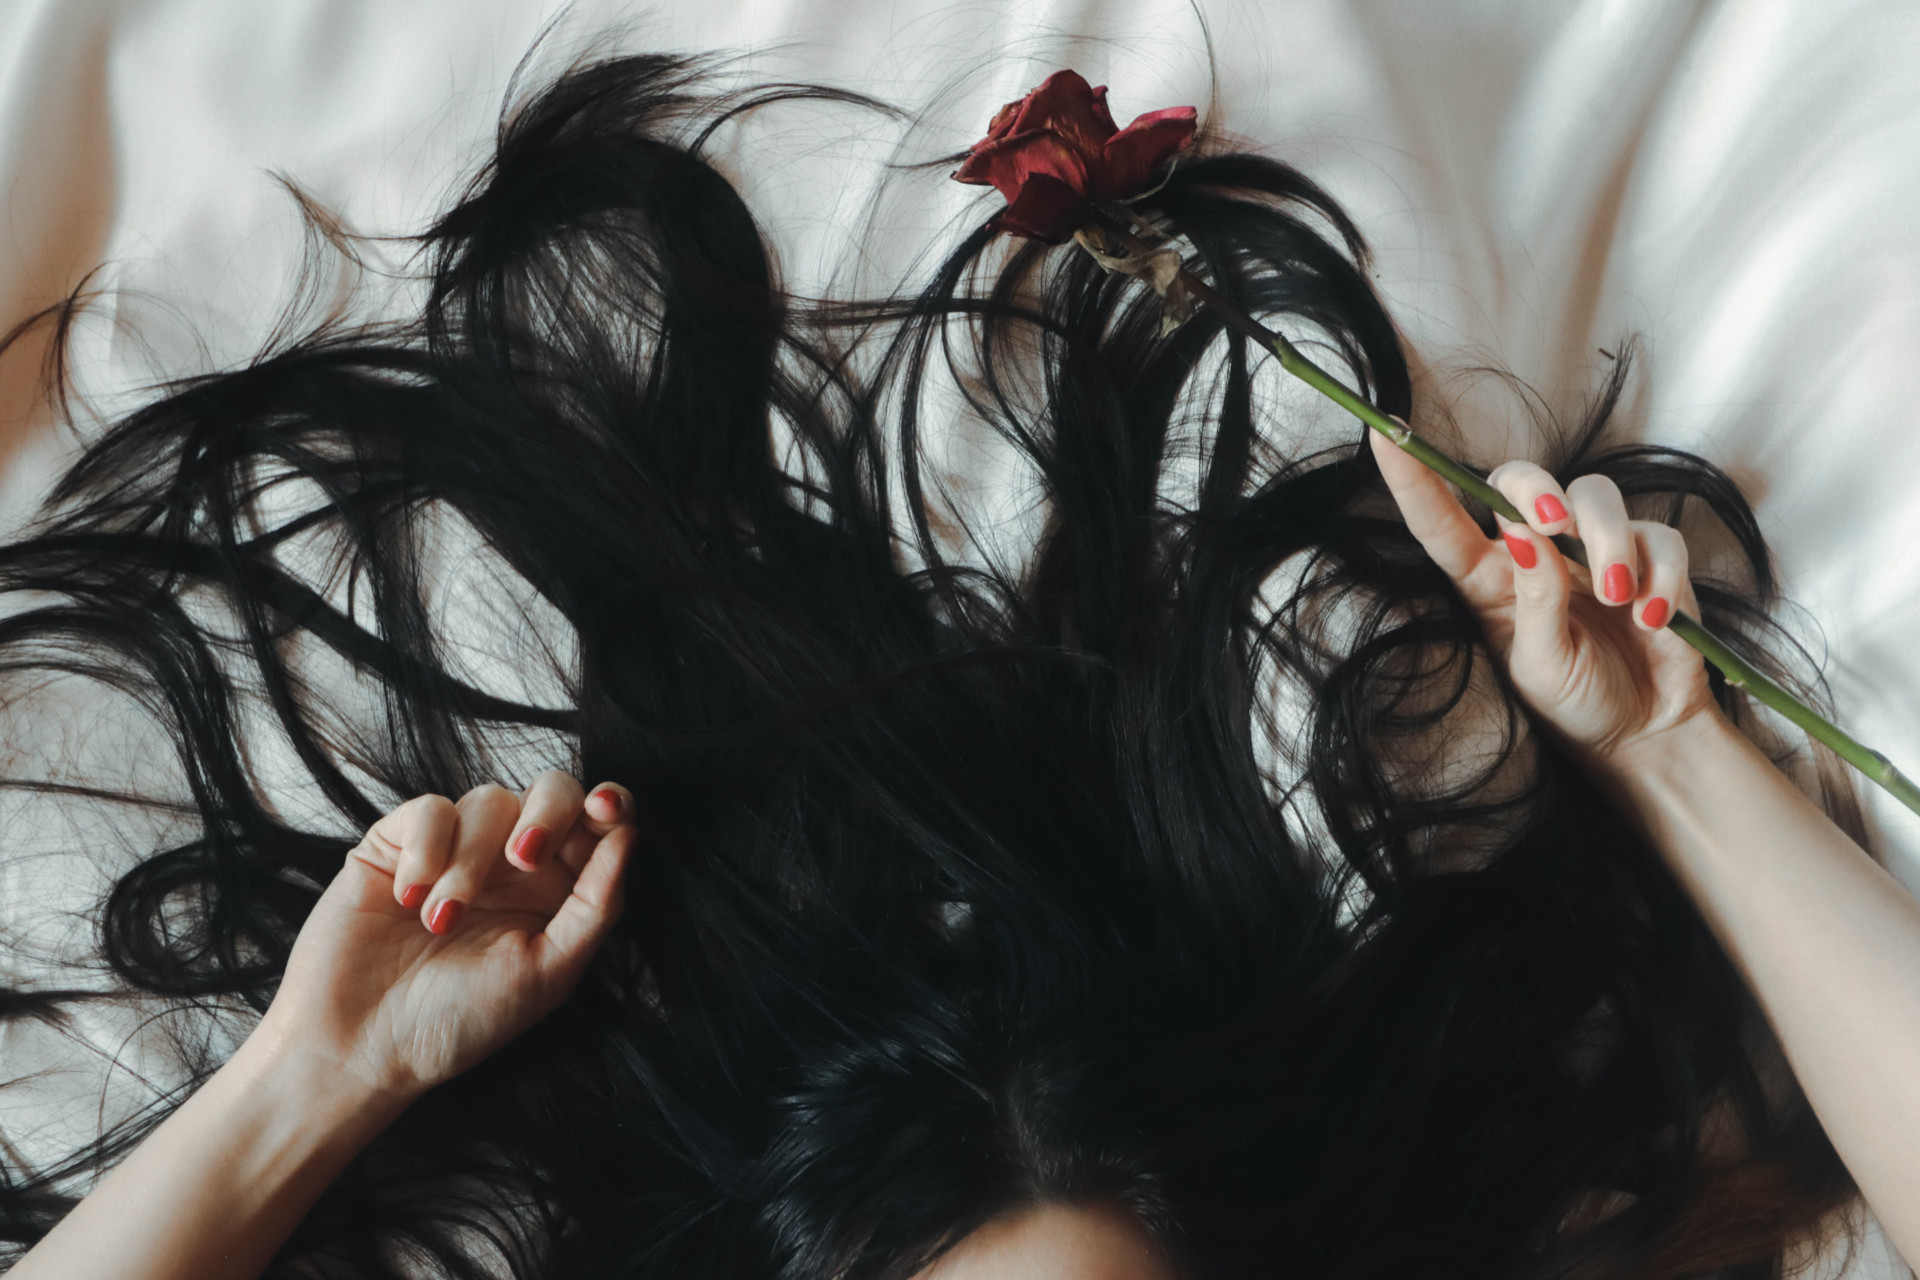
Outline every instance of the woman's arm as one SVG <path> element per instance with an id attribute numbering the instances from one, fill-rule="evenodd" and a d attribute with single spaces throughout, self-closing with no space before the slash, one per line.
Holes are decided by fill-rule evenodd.
<path id="1" fill-rule="evenodd" d="M 1920 1263 L 1920 906 L 1728 722 L 1711 698 L 1702 657 L 1664 627 L 1674 607 L 1699 612 L 1687 579 L 1685 542 L 1670 527 L 1629 519 L 1618 488 L 1600 476 L 1582 476 L 1563 489 L 1540 467 L 1509 461 L 1489 477 L 1529 520 L 1522 526 L 1500 520 L 1502 539 L 1486 539 L 1441 479 L 1376 434 L 1373 451 L 1411 530 L 1473 607 L 1520 695 L 1641 825 L 1753 989 L 1823 1127 L 1897 1249 Z M 1549 536 L 1570 531 L 1583 538 L 1594 572 L 1577 568 L 1560 556 Z"/>
<path id="2" fill-rule="evenodd" d="M 398 1115 L 405 1100 L 379 1096 L 357 1081 L 257 1032 L 192 1097 L 162 1123 L 9 1273 L 18 1280 L 247 1280 L 258 1275 L 325 1188 L 366 1143 Z"/>
<path id="3" fill-rule="evenodd" d="M 634 839 L 631 795 L 609 784 L 586 797 L 572 777 L 549 772 L 521 798 L 496 786 L 477 788 L 455 803 L 440 796 L 417 797 L 376 823 L 324 892 L 301 931 L 273 1005 L 240 1049 L 12 1269 L 10 1280 L 246 1280 L 258 1275 L 327 1186 L 360 1149 L 426 1090 L 462 1072 L 545 1016 L 570 993 L 622 909 L 622 873 Z"/>
<path id="4" fill-rule="evenodd" d="M 1753 989 L 1823 1127 L 1893 1244 L 1907 1260 L 1920 1260 L 1920 905 L 1724 718 L 1715 714 L 1687 724 L 1600 767 L 1612 790 L 1649 836 Z"/>

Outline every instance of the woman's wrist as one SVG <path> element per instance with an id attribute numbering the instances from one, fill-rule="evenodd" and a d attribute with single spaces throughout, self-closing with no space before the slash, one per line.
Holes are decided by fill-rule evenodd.
<path id="1" fill-rule="evenodd" d="M 1665 726 L 1631 738 L 1605 755 L 1602 767 L 1618 773 L 1644 777 L 1681 767 L 1698 759 L 1702 752 L 1712 754 L 1745 738 L 1716 704 L 1708 703 L 1704 708 Z"/>
<path id="2" fill-rule="evenodd" d="M 238 1085 L 265 1101 L 284 1100 L 308 1117 L 315 1137 L 328 1132 L 367 1141 L 395 1120 L 419 1094 L 380 1086 L 303 1040 L 298 1034 L 282 1027 L 269 1012 L 221 1070 L 236 1076 Z"/>
<path id="3" fill-rule="evenodd" d="M 218 1096 L 225 1147 L 237 1178 L 236 1193 L 247 1204 L 234 1206 L 241 1216 L 283 1221 L 287 1230 L 350 1161 L 403 1112 L 409 1100 L 371 1087 L 355 1074 L 277 1033 L 278 1028 L 263 1022 L 201 1091 Z"/>
<path id="4" fill-rule="evenodd" d="M 1699 770 L 1722 770 L 1729 753 L 1751 748 L 1741 732 L 1714 703 L 1702 710 L 1643 735 L 1638 735 L 1604 752 L 1590 749 L 1575 752 L 1583 765 L 1613 802 L 1644 826 L 1650 810 L 1681 802 L 1694 785 L 1692 779 Z"/>

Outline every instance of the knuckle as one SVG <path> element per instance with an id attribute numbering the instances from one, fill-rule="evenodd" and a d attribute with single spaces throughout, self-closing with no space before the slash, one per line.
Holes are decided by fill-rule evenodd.
<path id="1" fill-rule="evenodd" d="M 1600 473 L 1587 473 L 1577 477 L 1566 485 L 1565 490 L 1571 500 L 1582 504 L 1601 503 L 1611 505 L 1622 502 L 1620 491 L 1612 479 Z"/>
<path id="2" fill-rule="evenodd" d="M 1544 574 L 1515 574 L 1514 591 L 1517 604 L 1524 609 L 1531 610 L 1551 606 L 1558 593 L 1557 585 L 1545 579 L 1551 576 Z"/>
<path id="3" fill-rule="evenodd" d="M 460 810 L 481 813 L 491 813 L 510 807 L 517 811 L 520 802 L 518 795 L 496 782 L 488 782 L 475 787 L 463 795 L 458 806 Z"/>
<path id="4" fill-rule="evenodd" d="M 388 827 L 393 835 L 381 836 L 378 823 L 367 829 L 362 843 L 377 841 L 393 845 L 404 856 L 411 856 L 438 820 L 457 812 L 454 803 L 444 795 L 428 793 L 409 798 L 393 809 L 389 818 L 401 820 L 396 827 Z"/>
<path id="5" fill-rule="evenodd" d="M 1634 534 L 1643 551 L 1649 572 L 1665 575 L 1680 571 L 1685 565 L 1687 554 L 1684 538 L 1677 531 L 1663 524 L 1635 522 Z"/>
<path id="6" fill-rule="evenodd" d="M 1510 497 L 1528 494 L 1538 488 L 1544 477 L 1550 485 L 1551 480 L 1537 464 L 1521 459 L 1510 459 L 1496 467 L 1488 476 L 1489 483 Z"/>
<path id="7" fill-rule="evenodd" d="M 562 803 L 578 803 L 584 792 L 579 782 L 570 774 L 556 770 L 548 770 L 539 775 L 534 781 L 530 794 L 535 798 Z"/>
<path id="8" fill-rule="evenodd" d="M 1539 464 L 1529 461 L 1518 461 L 1515 466 L 1515 478 L 1535 489 L 1543 491 L 1552 491 L 1558 488 L 1552 474 Z"/>

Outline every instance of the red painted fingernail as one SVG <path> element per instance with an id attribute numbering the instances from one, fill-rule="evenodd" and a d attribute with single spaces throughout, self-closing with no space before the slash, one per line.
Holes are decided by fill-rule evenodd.
<path id="1" fill-rule="evenodd" d="M 622 799 L 619 792 L 611 788 L 599 788 L 590 795 L 589 800 L 598 801 L 605 812 L 603 820 L 610 821 L 616 819 L 620 814 L 622 807 Z"/>
<path id="2" fill-rule="evenodd" d="M 1608 601 L 1615 603 L 1624 603 L 1632 594 L 1632 583 L 1630 571 L 1623 563 L 1615 563 L 1608 566 L 1605 572 L 1603 582 L 1605 595 Z"/>
<path id="3" fill-rule="evenodd" d="M 533 826 L 526 829 L 516 841 L 513 850 L 513 855 L 528 867 L 537 867 L 545 848 L 547 837 L 545 829 L 538 826 Z"/>
<path id="4" fill-rule="evenodd" d="M 1537 553 L 1529 538 L 1510 531 L 1503 531 L 1503 535 L 1515 564 L 1522 569 L 1532 569 L 1537 561 Z"/>
<path id="5" fill-rule="evenodd" d="M 1542 523 L 1552 523 L 1566 518 L 1566 510 L 1558 498 L 1550 494 L 1543 494 L 1536 499 L 1535 507 L 1536 515 Z"/>
<path id="6" fill-rule="evenodd" d="M 451 931 L 463 910 L 464 904 L 458 900 L 448 898 L 438 905 L 429 920 L 429 930 L 436 935 L 445 935 Z"/>
<path id="7" fill-rule="evenodd" d="M 406 909 L 415 910 L 422 904 L 430 891 L 430 885 L 426 883 L 418 883 L 409 887 L 404 893 L 401 899 L 401 905 Z"/>
<path id="8" fill-rule="evenodd" d="M 1658 628 L 1666 622 L 1669 611 L 1668 603 L 1664 598 L 1656 597 L 1649 600 L 1643 610 L 1642 620 L 1647 627 Z"/>

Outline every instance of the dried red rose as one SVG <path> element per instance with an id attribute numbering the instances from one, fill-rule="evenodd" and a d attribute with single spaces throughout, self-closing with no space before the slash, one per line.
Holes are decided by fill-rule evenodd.
<path id="1" fill-rule="evenodd" d="M 1009 204 L 993 226 L 1049 243 L 1060 243 L 1085 223 L 1093 202 L 1129 199 L 1150 189 L 1169 160 L 1190 144 L 1197 126 L 1197 112 L 1189 105 L 1140 114 L 1124 129 L 1117 129 L 1106 105 L 1106 86 L 1092 87 L 1077 73 L 1063 69 L 1019 101 L 1007 104 L 993 118 L 987 136 L 974 146 L 953 177 L 958 181 L 996 187 Z"/>

